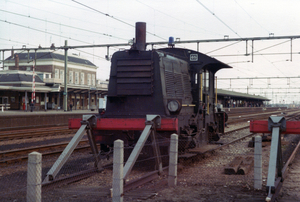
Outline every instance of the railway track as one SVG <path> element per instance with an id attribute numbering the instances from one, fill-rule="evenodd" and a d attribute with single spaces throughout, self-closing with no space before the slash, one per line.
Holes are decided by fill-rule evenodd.
<path id="1" fill-rule="evenodd" d="M 0 141 L 10 140 L 19 139 L 33 138 L 45 136 L 51 136 L 63 134 L 75 134 L 76 132 L 76 130 L 69 129 L 66 127 L 52 127 L 48 128 L 33 129 L 23 130 L 19 130 L 1 131 L 0 134 Z"/>
<path id="2" fill-rule="evenodd" d="M 26 148 L 3 151 L 0 152 L 0 156 L 2 157 L 2 160 L 0 160 L 0 164 L 6 164 L 20 161 L 28 159 L 28 155 L 29 153 L 34 151 L 38 152 L 42 154 L 42 156 L 56 155 L 62 153 L 64 149 L 68 144 L 70 142 L 65 142 L 63 143 L 53 144 Z M 75 150 L 78 151 L 78 150 L 89 149 L 90 147 L 88 140 L 81 140 Z"/>
<path id="3" fill-rule="evenodd" d="M 59 154 L 62 152 L 69 142 L 69 141 L 65 139 L 71 138 L 70 135 L 75 134 L 76 130 L 69 129 L 65 126 L 61 127 L 57 127 L 35 128 L 18 130 L 0 131 L 0 140 L 2 143 L 4 150 L 0 151 L 1 161 L 0 159 L 0 164 L 7 164 L 24 160 L 27 160 L 29 153 L 35 151 L 42 153 L 43 156 L 47 156 Z M 86 136 L 79 144 L 75 150 L 81 150 L 89 148 L 89 144 Z M 43 143 L 46 139 L 51 143 L 47 144 Z M 25 148 L 19 148 L 23 146 Z M 39 146 L 32 146 L 37 145 Z"/>
<path id="4" fill-rule="evenodd" d="M 237 116 L 236 112 L 235 114 L 228 114 L 229 118 L 227 123 L 231 124 L 232 123 L 244 122 L 245 121 L 252 120 L 267 119 L 269 116 L 274 115 L 281 115 L 290 114 L 294 114 L 299 112 L 299 110 L 291 109 L 289 110 L 282 110 L 267 112 L 261 113 L 255 112 L 257 113 L 251 113 L 249 114 L 248 112 L 244 113 L 239 112 Z"/>

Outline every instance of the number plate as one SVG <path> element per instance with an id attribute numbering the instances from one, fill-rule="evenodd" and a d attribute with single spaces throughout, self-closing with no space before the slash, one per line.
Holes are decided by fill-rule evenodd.
<path id="1" fill-rule="evenodd" d="M 198 61 L 198 54 L 190 54 L 190 61 Z"/>

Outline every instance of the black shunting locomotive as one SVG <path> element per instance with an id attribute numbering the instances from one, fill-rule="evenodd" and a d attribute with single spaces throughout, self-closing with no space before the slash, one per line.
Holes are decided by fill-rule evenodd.
<path id="1" fill-rule="evenodd" d="M 146 23 L 138 22 L 136 25 L 136 37 L 132 46 L 129 50 L 119 51 L 113 54 L 111 61 L 111 69 L 107 97 L 106 112 L 97 116 L 101 120 L 109 119 L 114 121 L 110 129 L 98 129 L 92 131 L 96 141 L 101 144 L 101 149 L 107 148 L 112 145 L 114 140 L 121 139 L 127 144 L 133 143 L 137 141 L 140 132 L 133 128 L 132 130 L 121 130 L 116 126 L 121 122 L 123 123 L 129 121 L 127 125 L 134 124 L 141 119 L 144 119 L 147 114 L 155 114 L 160 115 L 162 119 L 172 120 L 176 127 L 172 129 L 157 132 L 162 137 L 169 138 L 172 133 L 177 133 L 181 142 L 179 145 L 181 151 L 193 148 L 198 148 L 211 142 L 219 140 L 219 134 L 224 133 L 224 128 L 227 116 L 224 112 L 217 108 L 215 89 L 215 73 L 222 68 L 231 68 L 231 67 L 217 60 L 199 52 L 182 48 L 175 48 L 172 40 L 167 48 L 146 50 Z"/>

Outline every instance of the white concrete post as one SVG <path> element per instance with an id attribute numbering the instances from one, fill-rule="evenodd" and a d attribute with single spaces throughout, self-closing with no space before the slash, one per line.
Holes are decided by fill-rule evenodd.
<path id="1" fill-rule="evenodd" d="M 122 140 L 116 140 L 115 142 L 114 140 L 114 145 L 113 164 L 113 180 L 112 201 L 115 202 L 123 202 L 123 177 L 124 157 L 124 144 Z"/>
<path id="2" fill-rule="evenodd" d="M 254 189 L 257 189 L 261 190 L 262 188 L 262 137 L 260 136 L 256 136 L 255 138 L 255 142 L 254 159 Z"/>
<path id="3" fill-rule="evenodd" d="M 168 182 L 168 186 L 176 186 L 177 184 L 177 170 L 178 152 L 178 135 L 174 134 L 172 134 L 171 137 L 170 144 L 169 169 Z"/>
<path id="4" fill-rule="evenodd" d="M 28 155 L 28 162 L 27 181 L 27 202 L 41 202 L 41 186 L 42 178 L 41 180 L 42 172 L 42 154 L 41 154 L 37 152 L 33 152 Z"/>

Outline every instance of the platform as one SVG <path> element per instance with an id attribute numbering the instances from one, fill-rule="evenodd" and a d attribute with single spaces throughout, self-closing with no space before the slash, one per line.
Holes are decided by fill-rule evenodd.
<path id="1" fill-rule="evenodd" d="M 6 111 L 0 111 L 0 130 L 21 129 L 29 128 L 34 127 L 39 127 L 62 126 L 67 126 L 69 118 L 82 118 L 82 115 L 89 114 L 98 114 L 98 111 L 84 110 L 78 110 L 68 111 L 58 110 L 36 111 L 30 112 L 32 111 L 14 110 L 8 110 Z"/>

